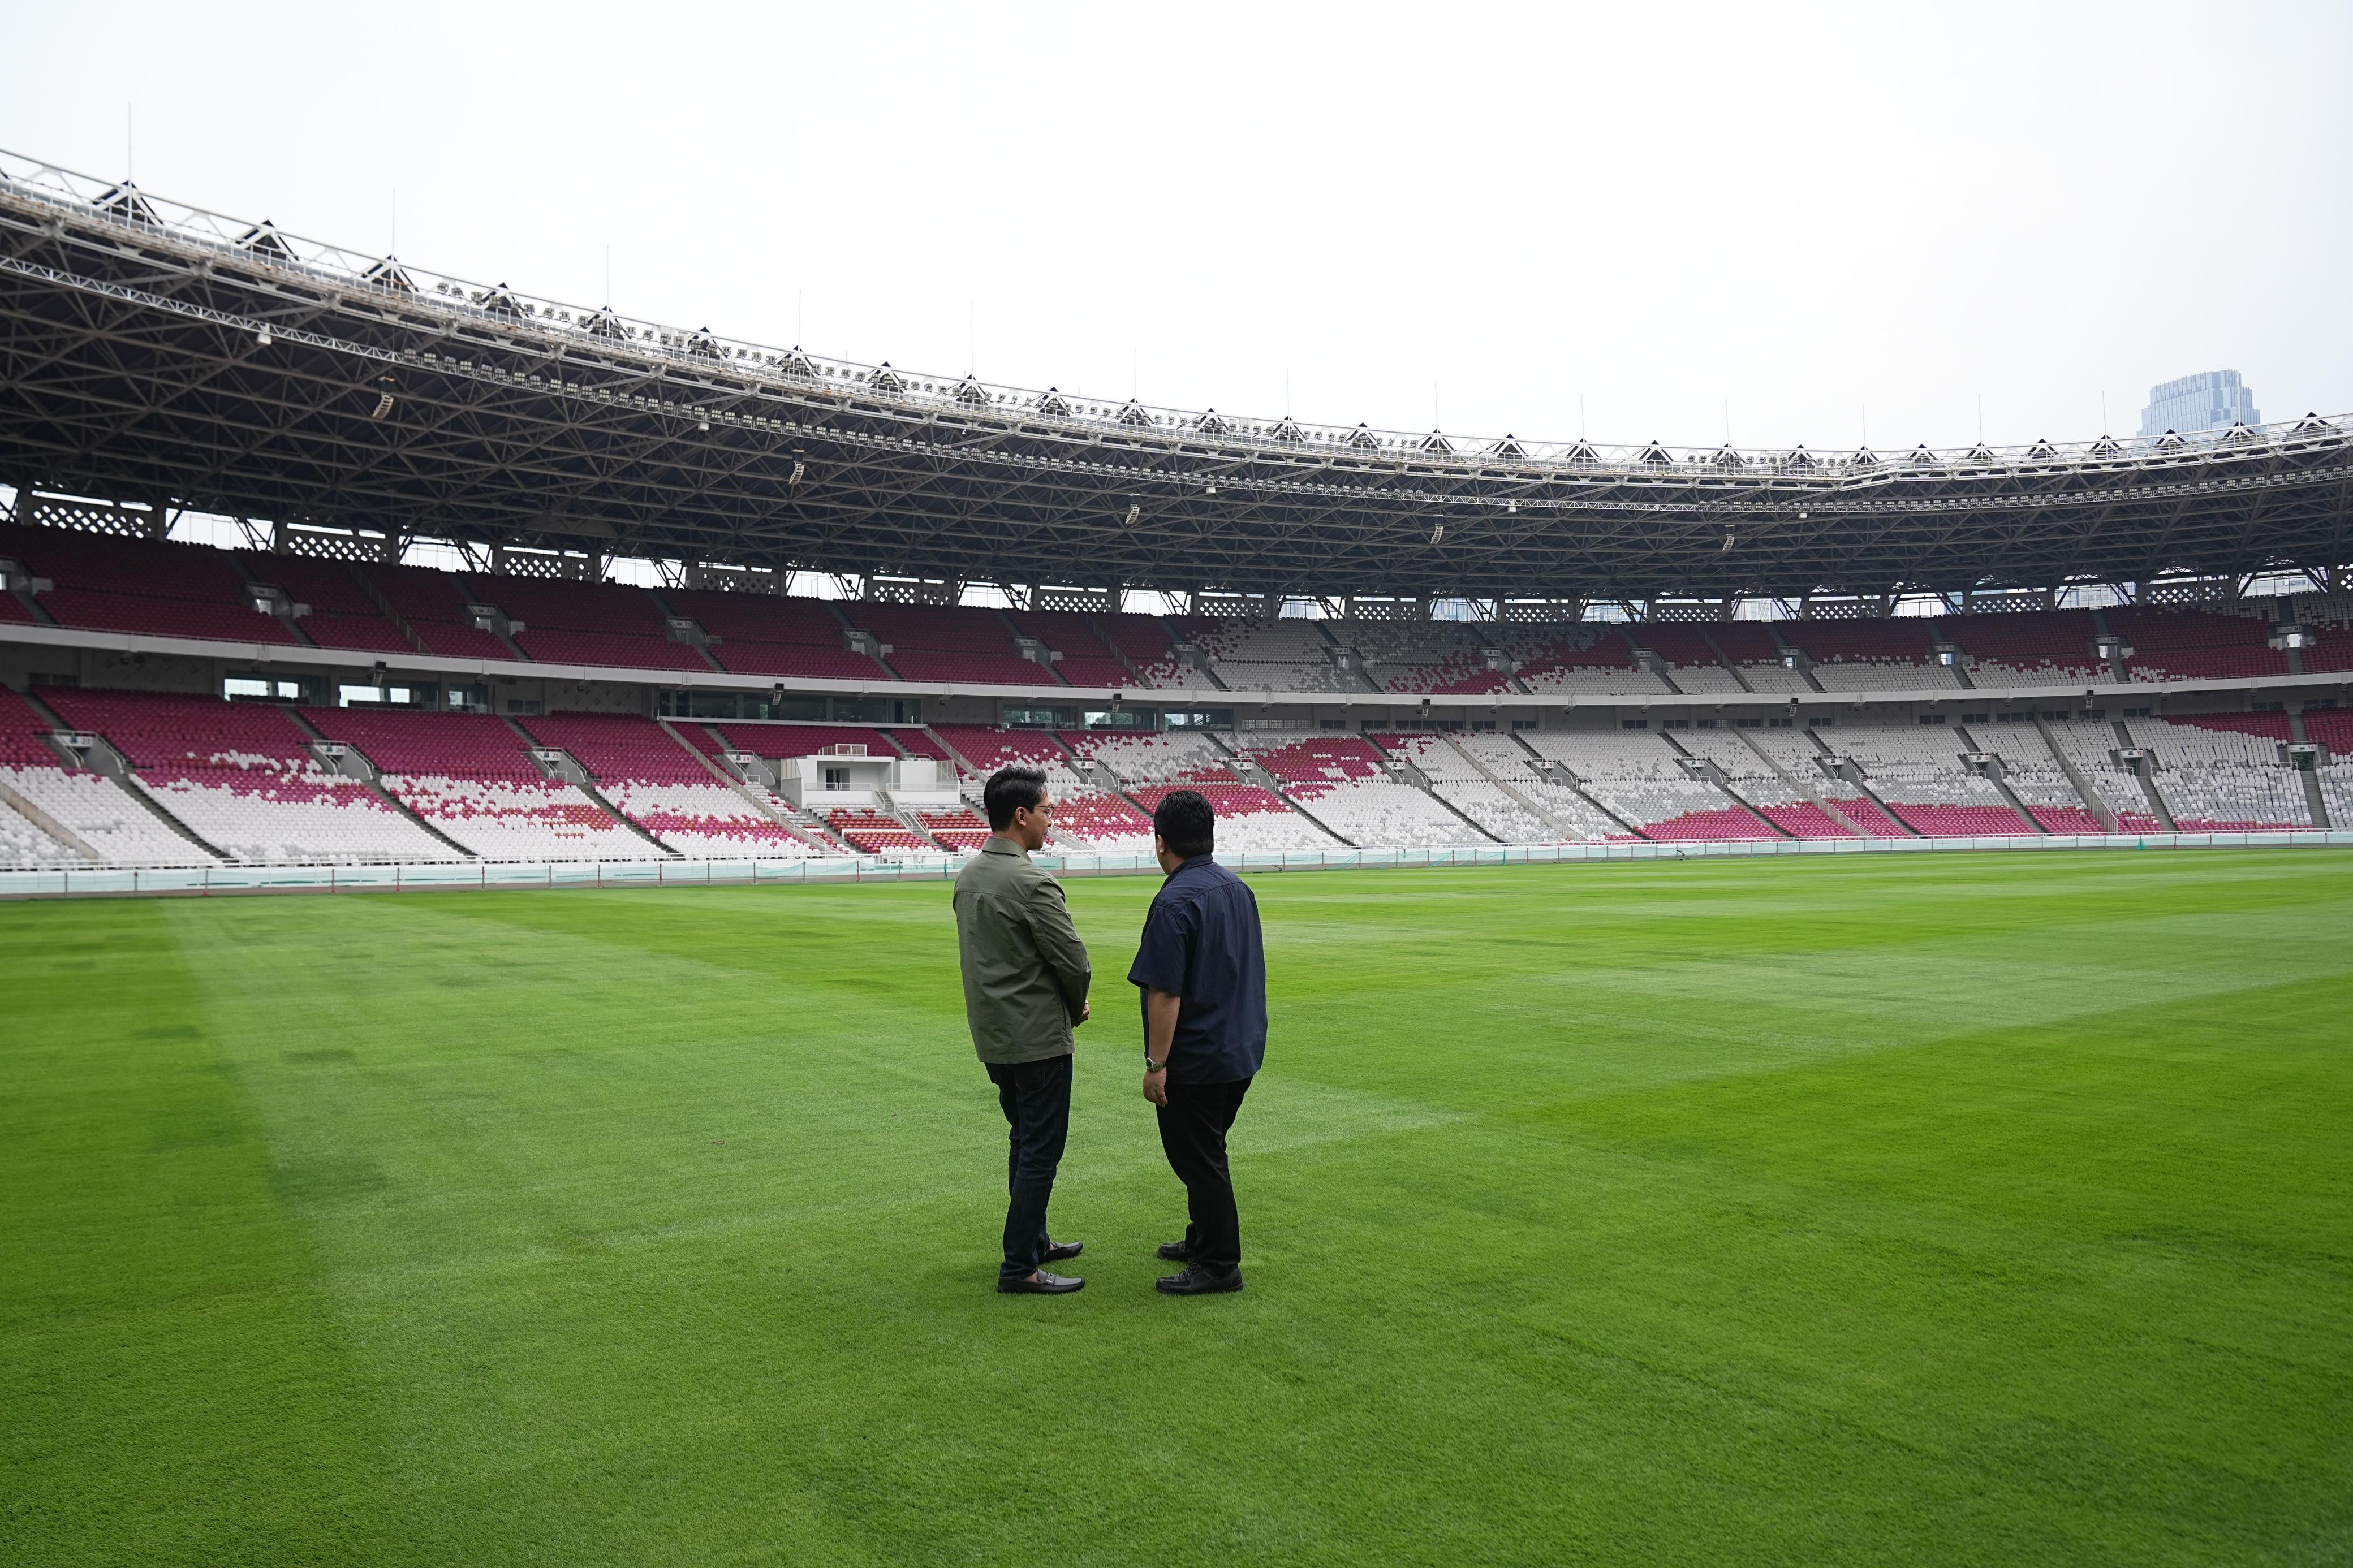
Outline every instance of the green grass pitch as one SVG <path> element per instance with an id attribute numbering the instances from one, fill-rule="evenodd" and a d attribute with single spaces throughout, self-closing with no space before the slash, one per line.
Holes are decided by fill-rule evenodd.
<path id="1" fill-rule="evenodd" d="M 0 908 L 0 1560 L 11 1563 L 2342 1563 L 2353 1561 L 2353 856 L 2315 851 L 1905 857 L 1263 877 L 1274 1037 L 1236 1138 L 1249 1290 L 1175 1301 L 1149 1289 L 1183 1211 L 1138 1093 L 1131 942 L 1155 881 L 1070 884 L 1100 975 L 1053 1225 L 1087 1244 L 1084 1293 L 1053 1300 L 993 1294 L 1003 1124 L 964 1033 L 944 886 L 121 900 Z"/>

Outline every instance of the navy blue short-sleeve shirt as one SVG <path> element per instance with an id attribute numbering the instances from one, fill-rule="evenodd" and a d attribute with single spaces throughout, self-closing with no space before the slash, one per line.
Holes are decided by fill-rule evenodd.
<path id="1" fill-rule="evenodd" d="M 1189 1085 L 1229 1082 L 1254 1076 L 1262 1065 L 1267 1030 L 1262 937 L 1254 895 L 1246 883 L 1206 854 L 1187 860 L 1166 878 L 1147 913 L 1137 954 L 1128 976 L 1143 1002 L 1145 986 L 1176 994 L 1183 999 L 1167 1065 L 1170 1080 Z"/>

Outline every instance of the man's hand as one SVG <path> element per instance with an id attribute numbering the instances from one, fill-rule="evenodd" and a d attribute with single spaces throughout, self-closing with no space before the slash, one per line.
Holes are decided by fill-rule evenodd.
<path id="1" fill-rule="evenodd" d="M 1164 1107 L 1167 1104 L 1166 1085 L 1166 1070 L 1165 1067 L 1157 1070 L 1148 1071 L 1143 1076 L 1142 1088 L 1144 1098 L 1156 1106 Z"/>
<path id="2" fill-rule="evenodd" d="M 1092 1005 L 1091 1001 L 1082 1002 L 1081 1013 L 1073 1022 L 1073 1027 L 1085 1024 L 1092 1016 Z"/>

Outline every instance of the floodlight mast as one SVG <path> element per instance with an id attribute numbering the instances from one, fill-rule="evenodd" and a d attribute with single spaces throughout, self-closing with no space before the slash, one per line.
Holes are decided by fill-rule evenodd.
<path id="1" fill-rule="evenodd" d="M 1134 587 L 1556 598 L 1806 594 L 1829 585 L 1871 593 L 2253 571 L 2280 563 L 2332 571 L 2348 559 L 2349 421 L 2313 419 L 2183 437 L 1875 455 L 1450 437 L 1166 409 L 823 359 L 462 281 L 0 153 L 0 459 L 26 477 L 134 495 L 167 493 L 208 509 L 501 543 L 587 534 L 607 551 L 865 574 L 881 561 L 946 581 L 1049 581 L 1081 558 L 1093 577 Z M 386 464 L 383 377 L 398 372 L 402 463 Z M 317 407 L 314 424 L 289 429 L 284 406 Z"/>

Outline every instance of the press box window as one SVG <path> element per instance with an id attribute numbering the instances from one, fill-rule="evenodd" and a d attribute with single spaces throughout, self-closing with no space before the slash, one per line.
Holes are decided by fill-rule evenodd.
<path id="1" fill-rule="evenodd" d="M 848 790 L 850 786 L 850 773 L 848 766 L 824 766 L 823 771 L 824 787 L 828 790 Z"/>
<path id="2" fill-rule="evenodd" d="M 224 695 L 230 699 L 258 699 L 278 700 L 300 700 L 303 695 L 301 685 L 298 680 L 279 679 L 231 676 L 224 679 Z"/>

